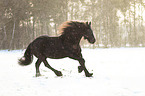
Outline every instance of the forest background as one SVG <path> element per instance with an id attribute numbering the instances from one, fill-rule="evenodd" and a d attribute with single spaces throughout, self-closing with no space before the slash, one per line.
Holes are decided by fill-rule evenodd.
<path id="1" fill-rule="evenodd" d="M 81 46 L 85 47 L 96 48 L 101 48 L 124 47 L 145 47 L 145 0 L 0 0 L 0 49 L 25 49 L 31 41 L 41 35 L 59 36 L 57 30 L 60 24 L 64 22 L 69 20 L 90 21 L 92 22 L 92 29 L 96 38 L 96 43 L 93 45 L 88 44 L 88 42 L 83 40 L 81 42 Z"/>

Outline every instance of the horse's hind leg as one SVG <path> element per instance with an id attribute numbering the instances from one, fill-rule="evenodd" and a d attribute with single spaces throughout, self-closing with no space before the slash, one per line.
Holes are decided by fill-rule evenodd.
<path id="1" fill-rule="evenodd" d="M 58 76 L 62 76 L 62 75 L 61 71 L 59 71 L 51 67 L 46 60 L 47 59 L 43 60 L 45 66 L 50 69 Z"/>
<path id="2" fill-rule="evenodd" d="M 35 64 L 36 70 L 36 77 L 41 76 L 39 69 L 39 67 L 42 61 L 41 61 L 39 58 Z"/>

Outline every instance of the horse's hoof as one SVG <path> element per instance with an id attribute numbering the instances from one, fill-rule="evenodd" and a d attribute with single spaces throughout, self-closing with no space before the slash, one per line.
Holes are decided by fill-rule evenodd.
<path id="1" fill-rule="evenodd" d="M 90 74 L 86 74 L 86 77 L 92 77 L 93 73 L 88 73 Z"/>
<path id="2" fill-rule="evenodd" d="M 78 66 L 78 71 L 80 74 L 83 70 L 83 67 L 82 66 Z"/>
<path id="3" fill-rule="evenodd" d="M 36 75 L 36 77 L 43 76 L 39 73 L 36 73 L 35 77 Z"/>
<path id="4" fill-rule="evenodd" d="M 58 76 L 62 76 L 62 72 L 61 71 L 57 71 L 54 73 Z"/>

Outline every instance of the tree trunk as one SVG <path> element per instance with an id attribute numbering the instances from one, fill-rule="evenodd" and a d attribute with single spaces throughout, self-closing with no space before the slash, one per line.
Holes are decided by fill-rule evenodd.
<path id="1" fill-rule="evenodd" d="M 9 49 L 14 49 L 12 47 L 13 39 L 14 41 L 15 29 L 15 19 L 14 21 L 13 29 L 12 33 L 12 37 L 9 45 Z"/>

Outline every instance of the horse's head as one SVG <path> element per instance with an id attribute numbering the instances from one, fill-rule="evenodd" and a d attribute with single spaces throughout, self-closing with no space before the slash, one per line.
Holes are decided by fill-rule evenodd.
<path id="1" fill-rule="evenodd" d="M 96 42 L 94 41 L 96 41 L 94 36 L 93 33 L 92 29 L 91 28 L 91 22 L 87 23 L 89 22 L 84 22 L 72 21 L 68 21 L 66 22 L 65 22 L 61 25 L 59 29 L 61 29 L 58 31 L 62 34 L 61 37 L 62 37 L 66 39 L 67 39 L 67 42 L 69 40 L 75 42 L 72 40 L 80 41 L 80 40 L 83 36 L 85 40 L 86 38 L 89 42 L 90 43 L 92 44 Z"/>
<path id="2" fill-rule="evenodd" d="M 83 33 L 84 39 L 86 39 L 90 42 L 88 43 L 94 44 L 96 40 L 94 36 L 93 32 L 91 28 L 91 22 L 86 22 L 86 28 L 84 28 L 84 32 Z"/>

